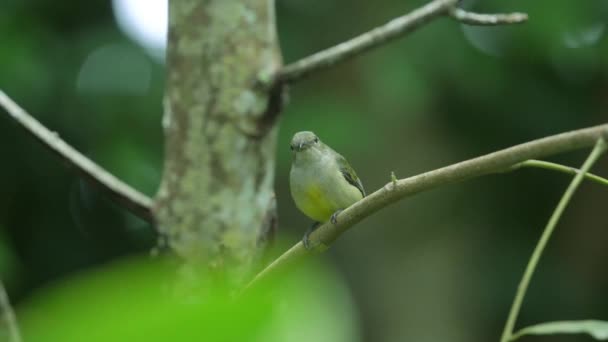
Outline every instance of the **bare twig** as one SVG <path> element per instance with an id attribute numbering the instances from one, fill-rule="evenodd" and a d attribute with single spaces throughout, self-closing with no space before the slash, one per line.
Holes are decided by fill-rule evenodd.
<path id="1" fill-rule="evenodd" d="M 514 165 L 510 167 L 508 171 L 514 171 L 521 168 L 539 168 L 561 172 L 567 174 L 574 175 L 578 174 L 580 170 L 576 168 L 550 162 L 539 160 L 535 160 L 531 159 Z M 608 179 L 599 176 L 592 173 L 586 173 L 585 178 L 596 183 L 601 185 L 608 186 Z"/>
<path id="2" fill-rule="evenodd" d="M 8 97 L 4 92 L 0 90 L 0 106 L 6 110 L 10 117 L 18 123 L 32 136 L 57 155 L 78 172 L 95 185 L 107 191 L 110 195 L 119 205 L 123 206 L 139 217 L 149 222 L 152 222 L 152 214 L 151 212 L 152 200 L 140 192 L 134 189 L 110 173 L 99 166 L 61 139 L 58 134 L 49 130 Z"/>
<path id="3" fill-rule="evenodd" d="M 407 14 L 392 20 L 385 24 L 349 40 L 285 66 L 276 78 L 277 82 L 293 82 L 305 77 L 311 73 L 321 70 L 351 58 L 411 32 L 435 18 L 445 15 L 450 15 L 456 19 L 468 24 L 485 25 L 511 24 L 526 21 L 527 15 L 519 13 L 486 15 L 468 12 L 463 10 L 455 9 L 458 0 L 435 0 Z"/>
<path id="4" fill-rule="evenodd" d="M 0 311 L 2 319 L 6 325 L 8 334 L 8 342 L 18 342 L 22 341 L 19 329 L 15 315 L 13 309 L 11 305 L 5 288 L 2 282 L 0 280 Z"/>
<path id="5" fill-rule="evenodd" d="M 500 341 L 507 342 L 511 340 L 513 333 L 514 326 L 530 282 L 542 254 L 555 228 L 568 204 L 587 173 L 608 147 L 602 137 L 600 136 L 595 146 L 582 166 L 580 170 L 573 179 L 562 196 L 559 202 L 546 225 L 527 265 L 519 285 L 506 322 Z"/>
<path id="6" fill-rule="evenodd" d="M 607 340 L 608 338 L 608 321 L 587 319 L 585 320 L 551 321 L 532 325 L 521 329 L 512 335 L 509 341 L 514 341 L 520 339 L 521 337 L 533 335 L 544 335 L 571 334 L 586 334 L 598 341 Z"/>
<path id="7" fill-rule="evenodd" d="M 320 226 L 310 235 L 309 239 L 313 245 L 322 244 L 329 246 L 343 233 L 357 223 L 379 210 L 406 197 L 441 186 L 489 174 L 503 172 L 513 165 L 529 159 L 542 157 L 586 147 L 591 146 L 608 131 L 608 124 L 568 132 L 528 142 L 472 159 L 397 181 L 395 185 L 392 181 L 382 188 L 372 193 L 343 211 L 337 217 L 338 224 L 325 223 Z M 248 288 L 270 274 L 277 271 L 298 260 L 309 253 L 299 242 L 275 260 L 259 273 L 254 278 L 245 288 Z"/>
<path id="8" fill-rule="evenodd" d="M 528 20 L 528 15 L 524 13 L 495 14 L 482 14 L 466 11 L 462 9 L 453 7 L 449 12 L 451 17 L 465 24 L 472 25 L 491 26 L 496 25 L 515 24 L 522 23 Z"/>

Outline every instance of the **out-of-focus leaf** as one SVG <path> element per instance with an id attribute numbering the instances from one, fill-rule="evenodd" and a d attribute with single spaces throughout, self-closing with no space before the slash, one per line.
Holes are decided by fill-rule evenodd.
<path id="1" fill-rule="evenodd" d="M 578 321 L 559 321 L 543 323 L 527 327 L 522 329 L 513 335 L 511 339 L 513 341 L 525 335 L 541 335 L 564 334 L 579 334 L 584 333 L 588 334 L 597 340 L 608 340 L 608 321 L 592 320 L 582 320 Z"/>
<path id="2" fill-rule="evenodd" d="M 189 272 L 175 272 L 174 268 L 179 265 L 171 261 L 152 261 L 147 258 L 137 258 L 115 263 L 97 270 L 66 279 L 58 284 L 43 290 L 17 309 L 26 341 L 88 341 L 92 342 L 121 341 L 241 341 L 261 342 L 298 341 L 355 341 L 359 340 L 348 290 L 334 274 L 321 264 L 301 265 L 286 276 L 273 279 L 236 299 L 221 284 L 217 274 L 193 274 Z"/>

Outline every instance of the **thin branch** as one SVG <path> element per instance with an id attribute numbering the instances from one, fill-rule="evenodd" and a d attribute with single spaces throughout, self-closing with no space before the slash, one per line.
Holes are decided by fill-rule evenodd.
<path id="1" fill-rule="evenodd" d="M 449 13 L 451 17 L 465 24 L 471 25 L 486 26 L 517 24 L 522 23 L 528 20 L 528 15 L 524 13 L 518 13 L 518 12 L 506 14 L 482 14 L 471 12 L 455 7 L 450 9 Z"/>
<path id="2" fill-rule="evenodd" d="M 152 222 L 152 201 L 149 197 L 134 189 L 104 169 L 99 166 L 61 139 L 56 132 L 50 131 L 7 96 L 4 92 L 0 90 L 0 107 L 4 108 L 11 118 L 15 121 L 32 136 L 57 155 L 84 177 L 100 188 L 106 190 L 117 203 L 148 222 Z"/>
<path id="3" fill-rule="evenodd" d="M 544 335 L 571 334 L 586 334 L 598 341 L 604 340 L 608 340 L 608 321 L 588 319 L 586 320 L 552 321 L 537 324 L 525 327 L 513 334 L 509 340 L 514 341 L 519 339 L 522 337 L 532 335 Z"/>
<path id="4" fill-rule="evenodd" d="M 0 280 L 0 310 L 2 318 L 6 325 L 8 332 L 9 339 L 7 340 L 10 342 L 20 342 L 22 341 L 18 325 L 13 309 L 11 305 L 5 288 L 2 282 Z"/>
<path id="5" fill-rule="evenodd" d="M 333 65 L 341 61 L 347 60 L 372 48 L 385 43 L 414 30 L 434 18 L 448 12 L 449 8 L 455 6 L 458 0 L 435 0 L 405 15 L 392 20 L 382 26 L 373 29 L 363 34 L 349 40 L 300 60 L 286 66 L 282 70 L 279 76 L 279 81 L 286 82 L 292 82 L 306 76 L 313 71 L 318 71 Z"/>
<path id="6" fill-rule="evenodd" d="M 566 174 L 575 175 L 581 172 L 580 170 L 575 168 L 555 163 L 545 161 L 537 160 L 528 160 L 521 163 L 516 164 L 510 167 L 508 171 L 513 171 L 517 170 L 521 168 L 539 168 L 561 172 Z M 591 173 L 586 173 L 585 178 L 596 183 L 601 185 L 608 186 L 608 179 L 601 177 Z"/>
<path id="7" fill-rule="evenodd" d="M 415 30 L 435 18 L 445 15 L 450 15 L 456 19 L 468 24 L 489 25 L 494 21 L 493 25 L 519 23 L 527 20 L 527 15 L 519 13 L 484 15 L 454 9 L 459 0 L 435 0 L 407 14 L 392 20 L 385 24 L 349 40 L 285 66 L 276 78 L 277 81 L 287 83 L 296 81 L 305 77 L 312 73 L 329 67 L 354 57 L 376 47 L 380 46 Z"/>
<path id="8" fill-rule="evenodd" d="M 485 175 L 503 172 L 513 165 L 530 159 L 543 157 L 591 146 L 601 137 L 607 135 L 608 129 L 608 124 L 577 130 L 548 137 L 528 142 L 482 156 L 438 169 L 397 181 L 392 181 L 340 213 L 337 218 L 338 224 L 325 223 L 318 227 L 310 236 L 311 245 L 321 245 L 329 246 L 342 234 L 354 225 L 377 211 L 406 197 L 442 186 Z M 250 287 L 267 276 L 298 260 L 309 253 L 300 241 L 275 260 L 253 278 L 246 288 Z"/>
<path id="9" fill-rule="evenodd" d="M 577 173 L 563 195 L 545 227 L 540 239 L 536 246 L 530 259 L 520 282 L 505 325 L 500 341 L 503 342 L 508 342 L 512 337 L 514 326 L 531 279 L 538 264 L 540 258 L 558 222 L 585 175 L 608 147 L 602 137 L 599 137 L 595 146 L 581 168 L 581 172 Z"/>

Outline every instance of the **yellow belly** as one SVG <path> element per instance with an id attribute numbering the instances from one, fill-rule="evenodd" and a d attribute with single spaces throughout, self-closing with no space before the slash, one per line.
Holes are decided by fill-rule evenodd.
<path id="1" fill-rule="evenodd" d="M 317 222 L 324 222 L 328 221 L 333 213 L 339 209 L 334 203 L 330 202 L 322 190 L 318 185 L 311 185 L 304 191 L 295 196 L 294 197 L 297 207 L 305 214 Z"/>

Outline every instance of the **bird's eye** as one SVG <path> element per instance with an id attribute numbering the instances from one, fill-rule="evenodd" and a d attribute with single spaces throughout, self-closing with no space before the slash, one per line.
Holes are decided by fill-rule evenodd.
<path id="1" fill-rule="evenodd" d="M 315 139 L 314 137 L 314 143 L 318 143 L 319 140 L 317 136 Z"/>
<path id="2" fill-rule="evenodd" d="M 294 146 L 292 145 L 290 145 L 290 149 L 293 151 L 294 150 Z"/>

